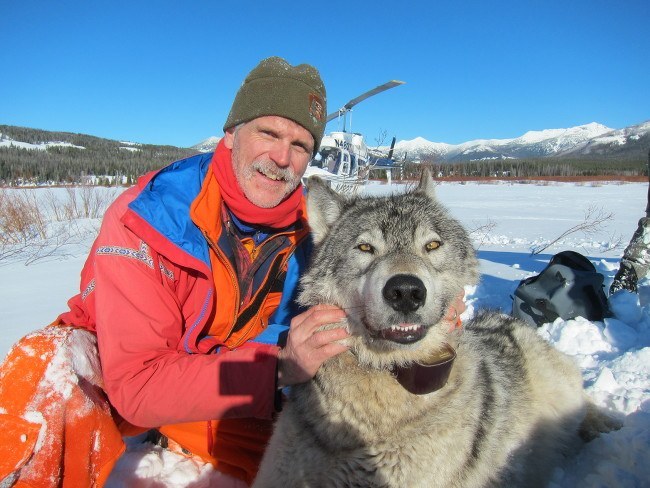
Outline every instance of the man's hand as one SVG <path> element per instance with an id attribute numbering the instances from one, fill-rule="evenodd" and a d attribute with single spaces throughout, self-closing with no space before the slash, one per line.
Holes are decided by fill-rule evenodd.
<path id="1" fill-rule="evenodd" d="M 321 365 L 328 359 L 347 350 L 348 346 L 335 342 L 350 337 L 345 328 L 341 327 L 329 330 L 317 331 L 321 326 L 339 322 L 345 318 L 345 313 L 342 309 L 329 305 L 317 305 L 297 316 L 291 321 L 286 345 L 278 354 L 278 387 L 283 387 L 308 381 L 314 376 Z"/>
<path id="2" fill-rule="evenodd" d="M 450 306 L 443 320 L 451 323 L 451 329 L 455 328 L 460 327 L 460 315 L 466 310 L 466 306 L 464 302 L 464 298 L 465 294 L 464 289 L 455 299 Z"/>

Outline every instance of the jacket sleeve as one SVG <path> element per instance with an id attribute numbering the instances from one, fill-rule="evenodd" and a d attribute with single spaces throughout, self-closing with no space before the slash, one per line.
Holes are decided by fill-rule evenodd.
<path id="1" fill-rule="evenodd" d="M 278 347 L 267 344 L 251 344 L 234 351 L 225 351 L 219 354 L 188 354 L 179 346 L 183 333 L 182 299 L 159 268 L 159 262 L 142 242 L 121 223 L 119 217 L 127 207 L 124 203 L 113 206 L 106 215 L 92 255 L 95 284 L 93 294 L 94 314 L 105 388 L 111 403 L 128 422 L 144 427 L 153 427 L 166 424 L 216 419 L 247 417 L 270 418 L 274 411 L 275 382 Z"/>

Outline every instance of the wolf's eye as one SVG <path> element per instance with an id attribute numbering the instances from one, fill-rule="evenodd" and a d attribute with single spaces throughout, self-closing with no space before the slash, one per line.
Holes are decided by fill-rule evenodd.
<path id="1" fill-rule="evenodd" d="M 425 250 L 428 252 L 432 251 L 440 247 L 441 243 L 440 241 L 431 241 L 425 245 Z"/>
<path id="2" fill-rule="evenodd" d="M 360 243 L 362 244 L 357 245 L 357 249 L 358 249 L 363 252 L 369 253 L 373 253 L 374 252 L 374 248 L 369 244 L 365 243 Z"/>

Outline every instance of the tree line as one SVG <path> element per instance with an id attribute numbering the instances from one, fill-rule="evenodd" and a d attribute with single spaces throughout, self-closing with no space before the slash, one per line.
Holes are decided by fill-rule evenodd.
<path id="1" fill-rule="evenodd" d="M 417 178 L 421 171 L 423 166 L 427 166 L 435 177 L 491 177 L 526 178 L 547 176 L 552 177 L 626 176 L 648 176 L 648 165 L 646 161 L 640 160 L 608 160 L 586 159 L 563 159 L 545 158 L 526 160 L 496 160 L 461 162 L 437 162 L 424 158 L 419 163 L 409 162 L 404 162 L 402 174 L 405 179 Z"/>
<path id="2" fill-rule="evenodd" d="M 196 154 L 195 150 L 163 145 L 154 145 L 144 144 L 130 145 L 117 141 L 81 134 L 45 131 L 12 126 L 0 125 L 0 136 L 14 140 L 34 144 L 49 142 L 63 142 L 80 147 L 62 146 L 51 146 L 44 150 L 26 149 L 15 146 L 0 147 L 0 185 L 10 186 L 27 183 L 34 184 L 53 183 L 57 184 L 84 183 L 90 175 L 105 182 L 134 182 L 137 177 L 154 169 L 160 168 L 174 161 Z"/>

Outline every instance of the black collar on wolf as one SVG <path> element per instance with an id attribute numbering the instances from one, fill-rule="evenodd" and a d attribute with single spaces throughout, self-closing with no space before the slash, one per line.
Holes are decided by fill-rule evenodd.
<path id="1" fill-rule="evenodd" d="M 445 386 L 449 377 L 456 355 L 455 350 L 448 344 L 444 344 L 444 350 L 434 357 L 430 363 L 424 364 L 416 362 L 406 367 L 395 367 L 392 371 L 399 383 L 408 391 L 413 394 L 421 395 L 431 393 L 440 389 Z"/>

